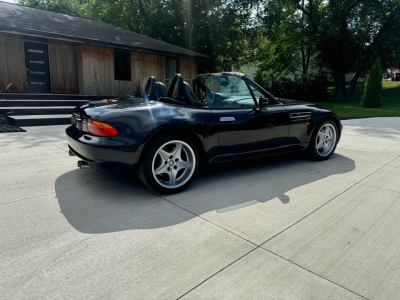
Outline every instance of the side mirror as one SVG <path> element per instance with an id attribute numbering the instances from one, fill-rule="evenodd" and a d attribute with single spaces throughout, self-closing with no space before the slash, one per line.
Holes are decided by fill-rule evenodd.
<path id="1" fill-rule="evenodd" d="M 269 101 L 269 100 L 263 97 L 260 97 L 259 100 L 259 106 L 260 110 L 264 108 L 268 105 Z"/>

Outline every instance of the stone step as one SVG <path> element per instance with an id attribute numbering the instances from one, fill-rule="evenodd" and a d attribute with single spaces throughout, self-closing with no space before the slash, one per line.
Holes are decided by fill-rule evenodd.
<path id="1" fill-rule="evenodd" d="M 2 98 L 7 99 L 27 99 L 48 100 L 58 100 L 56 101 L 65 100 L 81 100 L 81 99 L 89 101 L 104 99 L 109 98 L 110 97 L 104 96 L 83 95 L 77 94 L 51 94 L 47 93 L 43 94 L 39 93 L 4 93 L 6 94 L 1 94 Z"/>
<path id="2" fill-rule="evenodd" d="M 33 126 L 57 125 L 71 124 L 71 114 L 56 114 L 54 115 L 33 115 L 9 116 L 7 117 L 11 124 L 22 127 Z"/>
<path id="3" fill-rule="evenodd" d="M 28 107 L 6 107 L 0 106 L 0 113 L 3 113 L 9 115 L 7 116 L 24 115 L 46 115 L 67 114 L 72 114 L 72 110 L 76 107 L 74 106 L 50 106 Z"/>
<path id="4" fill-rule="evenodd" d="M 52 106 L 74 106 L 74 107 L 82 105 L 90 101 L 86 100 L 50 100 L 28 99 L 11 99 L 9 100 L 0 100 L 0 108 L 3 107 L 34 107 L 43 106 L 47 107 Z"/>

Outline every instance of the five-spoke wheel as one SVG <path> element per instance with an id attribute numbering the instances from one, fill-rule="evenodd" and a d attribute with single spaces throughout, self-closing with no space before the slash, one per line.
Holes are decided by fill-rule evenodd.
<path id="1" fill-rule="evenodd" d="M 193 180 L 197 171 L 199 162 L 199 155 L 195 143 L 187 136 L 179 134 L 170 134 L 162 137 L 158 137 L 145 152 L 139 166 L 138 172 L 139 176 L 146 185 L 155 190 L 161 193 L 169 194 L 178 192 L 186 188 Z"/>
<path id="2" fill-rule="evenodd" d="M 152 164 L 153 175 L 156 181 L 162 186 L 166 188 L 177 188 L 185 184 L 190 179 L 193 174 L 196 163 L 196 158 L 193 150 L 188 144 L 182 141 L 175 140 L 166 143 L 160 147 L 154 156 Z"/>
<path id="3" fill-rule="evenodd" d="M 316 125 L 314 132 L 309 145 L 309 151 L 313 159 L 318 160 L 324 160 L 329 158 L 333 153 L 336 147 L 338 139 L 338 133 L 337 126 L 332 120 L 328 119 Z"/>
<path id="4" fill-rule="evenodd" d="M 331 124 L 329 123 L 325 123 L 319 130 L 317 135 L 316 138 L 316 148 L 318 152 L 319 152 L 321 156 L 326 156 L 330 154 L 334 148 L 336 143 L 336 131 L 335 127 Z"/>

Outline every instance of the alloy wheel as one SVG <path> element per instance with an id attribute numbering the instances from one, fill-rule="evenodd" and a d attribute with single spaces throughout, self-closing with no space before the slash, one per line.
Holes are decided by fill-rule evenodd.
<path id="1" fill-rule="evenodd" d="M 335 146 L 336 140 L 336 131 L 335 127 L 331 124 L 329 123 L 325 123 L 319 130 L 319 131 L 316 137 L 316 143 L 315 143 L 317 151 L 321 156 L 328 156 L 333 150 Z"/>
<path id="2" fill-rule="evenodd" d="M 166 143 L 159 148 L 153 158 L 152 165 L 152 172 L 157 183 L 166 188 L 173 189 L 180 187 L 190 180 L 194 172 L 196 164 L 196 158 L 193 150 L 186 142 L 175 140 Z"/>

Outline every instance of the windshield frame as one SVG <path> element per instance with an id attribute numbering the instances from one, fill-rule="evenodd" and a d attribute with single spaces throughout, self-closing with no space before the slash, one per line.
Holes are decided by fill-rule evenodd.
<path id="1" fill-rule="evenodd" d="M 224 72 L 220 73 L 214 73 L 202 74 L 198 75 L 193 78 L 193 84 L 197 86 L 202 91 L 207 94 L 207 91 L 212 92 L 202 81 L 207 79 L 213 76 L 232 76 L 237 77 L 243 80 L 252 97 L 254 102 L 254 106 L 247 106 L 247 108 L 254 107 L 259 107 L 259 102 L 254 93 L 252 89 L 255 88 L 260 93 L 267 99 L 270 100 L 270 104 L 274 105 L 278 104 L 282 104 L 279 99 L 275 97 L 258 84 L 249 78 L 248 76 L 241 73 L 229 72 Z M 215 109 L 226 109 L 228 108 L 208 106 L 208 99 L 206 99 L 207 103 L 207 107 Z M 236 109 L 235 107 L 230 109 Z M 239 107 L 242 109 L 244 107 Z M 200 80 L 200 85 L 199 83 Z"/>

